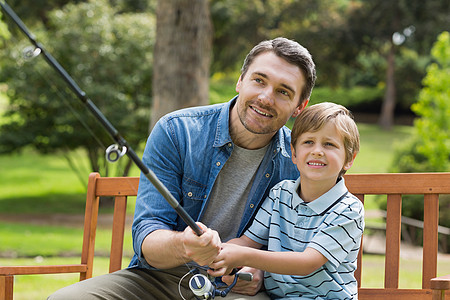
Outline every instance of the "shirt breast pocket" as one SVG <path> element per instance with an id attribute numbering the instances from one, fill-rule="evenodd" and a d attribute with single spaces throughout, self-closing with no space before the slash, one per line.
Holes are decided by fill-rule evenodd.
<path id="1" fill-rule="evenodd" d="M 206 201 L 207 195 L 206 190 L 207 192 L 207 186 L 196 181 L 188 178 L 183 178 L 182 187 L 182 195 L 181 204 L 188 214 L 195 220 L 197 219 L 203 205 L 204 201 Z"/>

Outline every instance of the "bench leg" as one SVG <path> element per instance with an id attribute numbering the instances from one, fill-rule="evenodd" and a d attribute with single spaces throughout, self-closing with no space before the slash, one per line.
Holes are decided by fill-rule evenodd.
<path id="1" fill-rule="evenodd" d="M 0 275 L 0 300 L 13 300 L 13 290 L 14 276 L 8 275 Z"/>
<path id="2" fill-rule="evenodd" d="M 432 293 L 432 300 L 445 300 L 445 292 L 446 294 L 445 290 L 433 290 Z"/>

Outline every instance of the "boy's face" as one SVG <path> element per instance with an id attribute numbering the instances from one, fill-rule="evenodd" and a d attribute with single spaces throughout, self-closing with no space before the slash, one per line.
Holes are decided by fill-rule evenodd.
<path id="1" fill-rule="evenodd" d="M 354 157 L 350 162 L 346 162 L 346 154 L 343 139 L 333 123 L 329 122 L 316 132 L 306 132 L 300 135 L 293 148 L 291 145 L 293 163 L 297 165 L 303 183 L 310 182 L 320 183 L 331 187 L 334 186 L 339 175 L 342 170 L 347 170 L 353 165 Z"/>
<path id="2" fill-rule="evenodd" d="M 288 120 L 291 116 L 296 117 L 308 102 L 306 101 L 299 106 L 299 100 L 305 81 L 303 74 L 298 66 L 294 65 L 279 57 L 272 52 L 265 52 L 256 56 L 243 78 L 241 75 L 235 89 L 239 94 L 238 100 L 236 104 L 240 122 L 244 128 L 255 134 L 273 134 L 281 128 Z"/>

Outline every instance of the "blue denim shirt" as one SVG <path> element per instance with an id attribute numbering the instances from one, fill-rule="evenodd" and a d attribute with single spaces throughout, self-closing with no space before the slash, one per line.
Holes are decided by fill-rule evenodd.
<path id="1" fill-rule="evenodd" d="M 210 193 L 218 174 L 230 156 L 234 146 L 229 133 L 229 116 L 231 108 L 236 101 L 236 97 L 227 103 L 184 109 L 170 113 L 159 120 L 149 136 L 143 156 L 143 163 L 148 166 L 168 189 L 179 203 L 194 220 L 199 221 L 209 201 Z M 299 175 L 297 168 L 292 162 L 290 156 L 290 130 L 286 127 L 282 127 L 276 134 L 272 140 L 255 177 L 239 227 L 238 234 L 239 237 L 250 224 L 262 202 L 275 184 L 285 179 L 296 179 Z M 166 229 L 178 231 L 185 230 L 186 224 L 177 215 L 175 211 L 158 192 L 145 176 L 141 174 L 132 228 L 133 244 L 135 254 L 131 261 L 129 267 L 153 268 L 145 261 L 141 250 L 141 246 L 145 237 L 152 232 L 159 229 Z"/>

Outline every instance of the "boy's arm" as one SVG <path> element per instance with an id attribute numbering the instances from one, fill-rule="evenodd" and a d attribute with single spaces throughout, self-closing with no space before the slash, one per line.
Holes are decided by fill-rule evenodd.
<path id="1" fill-rule="evenodd" d="M 257 249 L 259 249 L 263 246 L 261 244 L 254 241 L 245 235 L 240 236 L 242 237 L 232 239 L 227 242 L 228 243 L 242 246 L 249 247 Z"/>
<path id="2" fill-rule="evenodd" d="M 261 250 L 234 244 L 227 244 L 222 244 L 222 248 L 214 263 L 209 265 L 214 271 L 209 271 L 210 275 L 215 276 L 221 276 L 228 273 L 234 268 L 244 265 L 274 273 L 290 275 L 297 275 L 304 276 L 309 274 L 316 270 L 328 261 L 319 251 L 312 248 L 306 248 L 304 252 L 274 252 Z"/>

